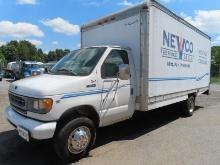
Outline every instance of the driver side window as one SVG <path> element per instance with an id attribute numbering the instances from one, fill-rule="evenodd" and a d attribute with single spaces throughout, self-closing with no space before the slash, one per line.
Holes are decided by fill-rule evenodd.
<path id="1" fill-rule="evenodd" d="M 128 56 L 126 51 L 122 50 L 112 50 L 109 54 L 105 61 L 104 62 L 101 68 L 101 76 L 103 79 L 110 78 L 116 78 L 118 74 L 119 70 L 119 65 L 122 64 L 129 64 Z"/>

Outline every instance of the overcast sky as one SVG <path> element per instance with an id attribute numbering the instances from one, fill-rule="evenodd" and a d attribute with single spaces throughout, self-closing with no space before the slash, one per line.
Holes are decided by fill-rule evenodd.
<path id="1" fill-rule="evenodd" d="M 80 26 L 84 23 L 127 7 L 130 7 L 143 1 L 140 0 L 0 0 L 0 45 L 4 44 L 11 40 L 28 40 L 46 52 L 58 48 L 67 48 L 72 50 L 78 48 L 80 45 Z M 212 37 L 212 45 L 220 45 L 220 4 L 219 0 L 158 0 L 177 14 L 196 26 L 200 29 L 208 34 Z"/>

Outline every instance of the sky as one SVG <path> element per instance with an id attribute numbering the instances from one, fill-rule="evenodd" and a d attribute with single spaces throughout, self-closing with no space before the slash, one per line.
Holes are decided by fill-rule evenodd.
<path id="1" fill-rule="evenodd" d="M 139 3 L 143 2 L 143 0 L 0 0 L 0 45 L 4 45 L 11 40 L 28 40 L 39 48 L 42 48 L 44 52 L 58 48 L 64 49 L 65 48 L 72 50 L 76 49 L 80 47 L 80 26 L 88 22 L 125 8 L 130 7 Z M 220 45 L 220 4 L 219 0 L 157 0 L 175 13 L 191 23 L 212 37 L 212 45 Z"/>

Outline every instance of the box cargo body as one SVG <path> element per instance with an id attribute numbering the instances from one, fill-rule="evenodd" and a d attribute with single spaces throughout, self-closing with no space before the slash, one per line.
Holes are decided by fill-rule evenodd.
<path id="1" fill-rule="evenodd" d="M 130 48 L 135 65 L 136 79 L 135 89 L 136 91 L 136 109 L 141 110 L 145 110 L 152 109 L 177 102 L 187 99 L 188 94 L 193 93 L 200 94 L 209 89 L 210 77 L 211 42 L 210 37 L 170 11 L 160 4 L 154 1 L 150 1 L 149 3 L 145 3 L 100 19 L 83 26 L 82 31 L 81 43 L 82 47 L 87 47 L 97 45 L 116 45 L 122 47 Z"/>

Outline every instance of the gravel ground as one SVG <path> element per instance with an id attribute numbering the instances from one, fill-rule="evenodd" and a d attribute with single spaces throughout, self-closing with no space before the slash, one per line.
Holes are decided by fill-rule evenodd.
<path id="1" fill-rule="evenodd" d="M 193 117 L 185 118 L 179 117 L 178 110 L 175 106 L 170 106 L 153 111 L 136 113 L 134 117 L 130 120 L 104 128 L 98 129 L 97 142 L 95 147 L 90 153 L 89 157 L 85 158 L 73 164 L 98 165 L 98 164 L 111 165 L 125 164 L 130 165 L 147 165 L 199 165 L 218 165 L 220 161 L 220 85 L 211 85 L 211 95 L 207 96 L 205 95 L 199 96 L 196 103 L 197 109 Z M 22 140 L 12 126 L 10 126 L 3 116 L 3 111 L 8 104 L 7 89 L 8 91 L 9 82 L 5 80 L 0 83 L 0 165 L 9 165 L 13 164 L 20 165 L 33 164 L 31 165 L 56 164 L 63 164 L 56 156 L 54 152 L 50 141 L 46 141 L 29 144 Z"/>

